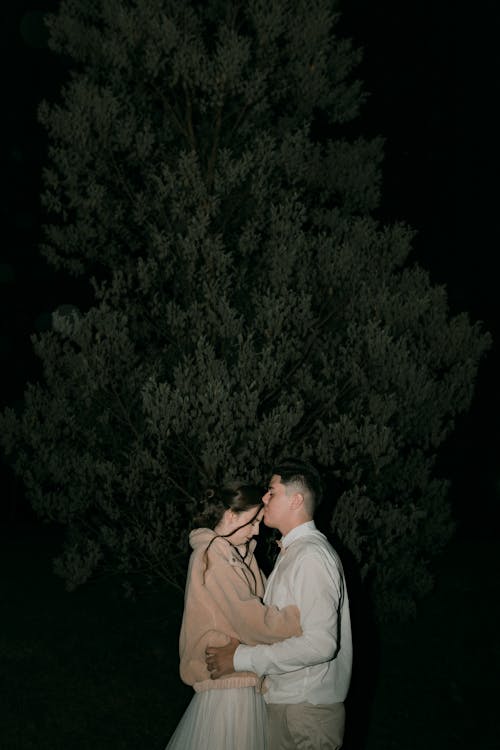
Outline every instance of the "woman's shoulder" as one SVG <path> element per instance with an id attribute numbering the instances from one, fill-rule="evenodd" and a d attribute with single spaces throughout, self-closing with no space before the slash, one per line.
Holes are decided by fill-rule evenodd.
<path id="1" fill-rule="evenodd" d="M 202 548 L 206 548 L 217 536 L 214 531 L 208 528 L 196 528 L 191 531 L 189 535 L 189 543 L 193 550 L 198 550 Z"/>
<path id="2" fill-rule="evenodd" d="M 248 565 L 253 557 L 255 545 L 255 540 L 251 540 L 248 550 L 240 550 L 236 547 L 226 538 L 217 535 L 213 530 L 200 528 L 192 531 L 189 536 L 190 543 L 193 550 L 193 554 L 197 557 L 207 554 L 211 564 L 218 560 L 226 564 L 240 566 L 246 563 Z"/>
<path id="3" fill-rule="evenodd" d="M 193 550 L 193 555 L 195 559 L 202 556 L 208 555 L 211 561 L 215 559 L 220 558 L 227 561 L 232 555 L 232 546 L 227 540 L 217 535 L 213 530 L 206 528 L 199 528 L 190 532 L 189 539 L 190 544 Z"/>

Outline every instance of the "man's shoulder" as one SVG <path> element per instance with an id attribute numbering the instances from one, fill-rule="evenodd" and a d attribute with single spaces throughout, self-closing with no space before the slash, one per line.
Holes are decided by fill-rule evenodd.
<path id="1" fill-rule="evenodd" d="M 316 529 L 312 529 L 292 542 L 289 548 L 293 553 L 293 557 L 316 556 L 326 556 L 331 557 L 337 560 L 338 556 L 335 550 L 324 534 Z"/>

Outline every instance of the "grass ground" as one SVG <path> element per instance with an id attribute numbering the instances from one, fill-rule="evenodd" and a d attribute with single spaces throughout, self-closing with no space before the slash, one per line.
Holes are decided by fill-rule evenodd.
<path id="1" fill-rule="evenodd" d="M 182 603 L 180 594 L 168 600 L 150 597 L 135 603 L 124 599 L 106 580 L 68 594 L 51 571 L 52 540 L 26 532 L 2 538 L 0 555 L 0 748 L 6 750 L 162 750 L 192 694 L 178 679 L 177 642 Z M 496 683 L 500 668 L 500 579 L 494 542 L 455 541 L 441 560 L 436 590 L 421 606 L 417 620 L 408 624 L 385 626 L 378 636 L 379 654 L 373 694 L 362 710 L 370 716 L 366 733 L 351 731 L 351 750 L 421 750 L 469 748 L 488 750 L 498 747 Z M 350 708 L 349 722 L 354 729 L 358 719 L 356 702 Z"/>

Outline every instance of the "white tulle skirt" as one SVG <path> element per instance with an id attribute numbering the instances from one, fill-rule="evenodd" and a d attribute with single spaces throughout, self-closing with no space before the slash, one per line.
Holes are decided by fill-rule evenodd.
<path id="1" fill-rule="evenodd" d="M 267 750 L 267 717 L 265 703 L 261 694 L 255 691 L 255 687 L 241 687 L 243 688 L 212 689 L 195 693 L 168 744 L 166 750 Z"/>

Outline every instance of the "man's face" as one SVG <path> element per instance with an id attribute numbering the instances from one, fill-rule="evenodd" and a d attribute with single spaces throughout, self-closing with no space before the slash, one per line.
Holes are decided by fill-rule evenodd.
<path id="1" fill-rule="evenodd" d="M 290 498 L 287 492 L 286 486 L 282 484 L 280 475 L 273 475 L 269 483 L 267 492 L 262 498 L 264 505 L 264 511 L 263 520 L 266 526 L 283 531 L 288 526 L 289 520 L 289 510 Z"/>

